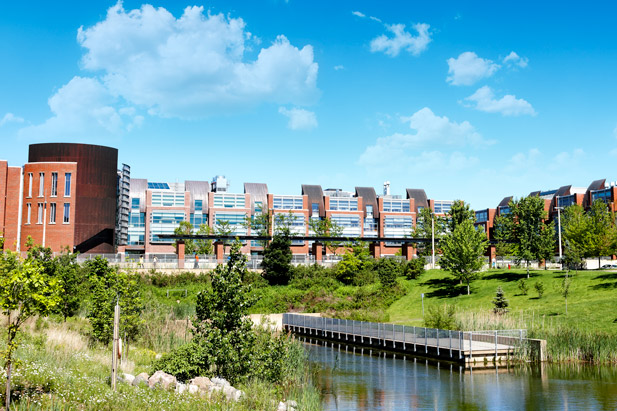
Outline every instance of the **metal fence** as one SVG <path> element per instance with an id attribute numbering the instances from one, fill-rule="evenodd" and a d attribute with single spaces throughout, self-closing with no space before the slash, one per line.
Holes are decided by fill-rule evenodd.
<path id="1" fill-rule="evenodd" d="M 429 347 L 434 348 L 438 356 L 449 356 L 453 358 L 473 357 L 474 353 L 499 356 L 511 355 L 512 351 L 525 343 L 526 330 L 467 331 L 459 331 L 400 325 L 384 323 L 378 323 L 322 317 L 317 317 L 286 313 L 282 320 L 283 326 L 302 327 L 308 335 L 321 333 L 323 336 L 351 342 L 368 339 L 370 343 L 374 339 L 386 346 L 386 341 L 390 341 L 394 344 L 402 344 L 404 349 L 413 347 L 413 352 L 422 353 L 428 353 Z"/>

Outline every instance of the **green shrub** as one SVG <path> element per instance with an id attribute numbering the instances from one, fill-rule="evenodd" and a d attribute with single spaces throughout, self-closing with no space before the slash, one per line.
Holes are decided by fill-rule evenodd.
<path id="1" fill-rule="evenodd" d="M 387 289 L 392 288 L 396 285 L 396 279 L 398 275 L 402 272 L 402 264 L 398 260 L 390 258 L 381 258 L 376 264 L 376 268 L 378 277 L 382 287 Z"/>
<path id="2" fill-rule="evenodd" d="M 544 293 L 544 285 L 541 281 L 537 281 L 534 285 L 534 287 L 538 294 L 538 298 L 542 298 L 542 297 Z"/>
<path id="3" fill-rule="evenodd" d="M 526 282 L 525 279 L 520 279 L 517 284 L 518 284 L 518 287 L 522 295 L 527 295 L 528 293 L 528 287 Z"/>
<path id="4" fill-rule="evenodd" d="M 429 306 L 424 321 L 424 327 L 443 329 L 456 330 L 459 328 L 455 317 L 455 307 L 452 305 L 445 304 L 442 306 Z"/>
<path id="5" fill-rule="evenodd" d="M 418 279 L 425 271 L 425 262 L 424 258 L 420 257 L 420 258 L 413 259 L 404 264 L 402 271 L 405 277 L 409 280 Z"/>

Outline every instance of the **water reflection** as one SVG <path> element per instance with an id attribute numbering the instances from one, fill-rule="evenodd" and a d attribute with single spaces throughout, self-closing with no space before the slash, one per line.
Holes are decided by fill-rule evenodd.
<path id="1" fill-rule="evenodd" d="M 434 410 L 617 410 L 617 367 L 595 367 L 579 365 L 543 365 L 504 367 L 489 369 L 462 370 L 457 364 L 441 363 L 430 363 L 423 359 L 388 355 L 342 346 L 327 346 L 306 344 L 310 360 L 319 366 L 318 382 L 323 394 L 323 405 L 325 410 L 400 410 L 411 409 Z"/>

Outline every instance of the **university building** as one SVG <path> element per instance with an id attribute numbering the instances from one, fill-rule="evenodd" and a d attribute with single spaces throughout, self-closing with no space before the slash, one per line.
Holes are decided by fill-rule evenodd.
<path id="1" fill-rule="evenodd" d="M 414 252 L 411 245 L 385 239 L 410 236 L 422 209 L 428 208 L 438 215 L 444 216 L 450 211 L 453 201 L 429 199 L 424 189 L 406 189 L 403 195 L 390 194 L 390 183 L 386 181 L 380 194 L 372 187 L 357 187 L 352 191 L 330 188 L 323 189 L 320 185 L 301 184 L 297 193 L 293 195 L 270 193 L 266 183 L 244 183 L 242 192 L 230 192 L 230 182 L 223 176 L 217 176 L 211 181 L 188 180 L 182 183 L 156 182 L 132 177 L 130 166 L 125 164 L 118 167 L 118 151 L 114 148 L 85 144 L 48 143 L 29 145 L 28 163 L 21 167 L 9 166 L 6 161 L 0 161 L 0 236 L 4 237 L 4 249 L 23 251 L 28 238 L 57 252 L 65 248 L 83 253 L 116 253 L 137 256 L 169 255 L 177 253 L 172 241 L 164 236 L 173 233 L 182 221 L 191 222 L 195 234 L 203 224 L 213 229 L 225 225 L 231 235 L 253 235 L 246 221 L 264 213 L 273 216 L 282 213 L 289 216 L 291 232 L 298 236 L 314 235 L 310 228 L 311 220 L 328 218 L 342 228 L 342 237 L 381 238 L 370 246 L 375 257 L 401 254 L 410 259 Z M 616 211 L 617 186 L 597 179 L 586 188 L 564 186 L 557 189 L 529 193 L 543 198 L 550 219 L 556 218 L 559 209 L 575 203 L 587 208 L 597 199 L 607 202 L 612 211 Z M 496 207 L 476 211 L 476 226 L 481 227 L 492 238 L 495 217 L 508 212 L 510 197 L 506 197 Z M 319 259 L 332 252 L 310 240 L 294 239 L 291 247 L 293 254 Z M 261 242 L 246 240 L 241 250 L 247 254 L 262 254 L 263 248 Z M 494 248 L 490 247 L 488 254 L 494 257 Z M 225 252 L 217 247 L 217 255 Z"/>

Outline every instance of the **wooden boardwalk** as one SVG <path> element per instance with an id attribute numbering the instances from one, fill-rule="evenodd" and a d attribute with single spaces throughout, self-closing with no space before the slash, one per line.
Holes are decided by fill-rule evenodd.
<path id="1" fill-rule="evenodd" d="M 456 362 L 463 364 L 467 367 L 479 367 L 490 364 L 506 362 L 514 353 L 516 349 L 525 343 L 524 330 L 509 330 L 505 336 L 503 331 L 484 331 L 480 332 L 444 330 L 382 323 L 375 323 L 291 314 L 283 314 L 282 323 L 283 329 L 294 334 L 310 338 L 320 339 L 356 347 L 368 348 Z"/>

